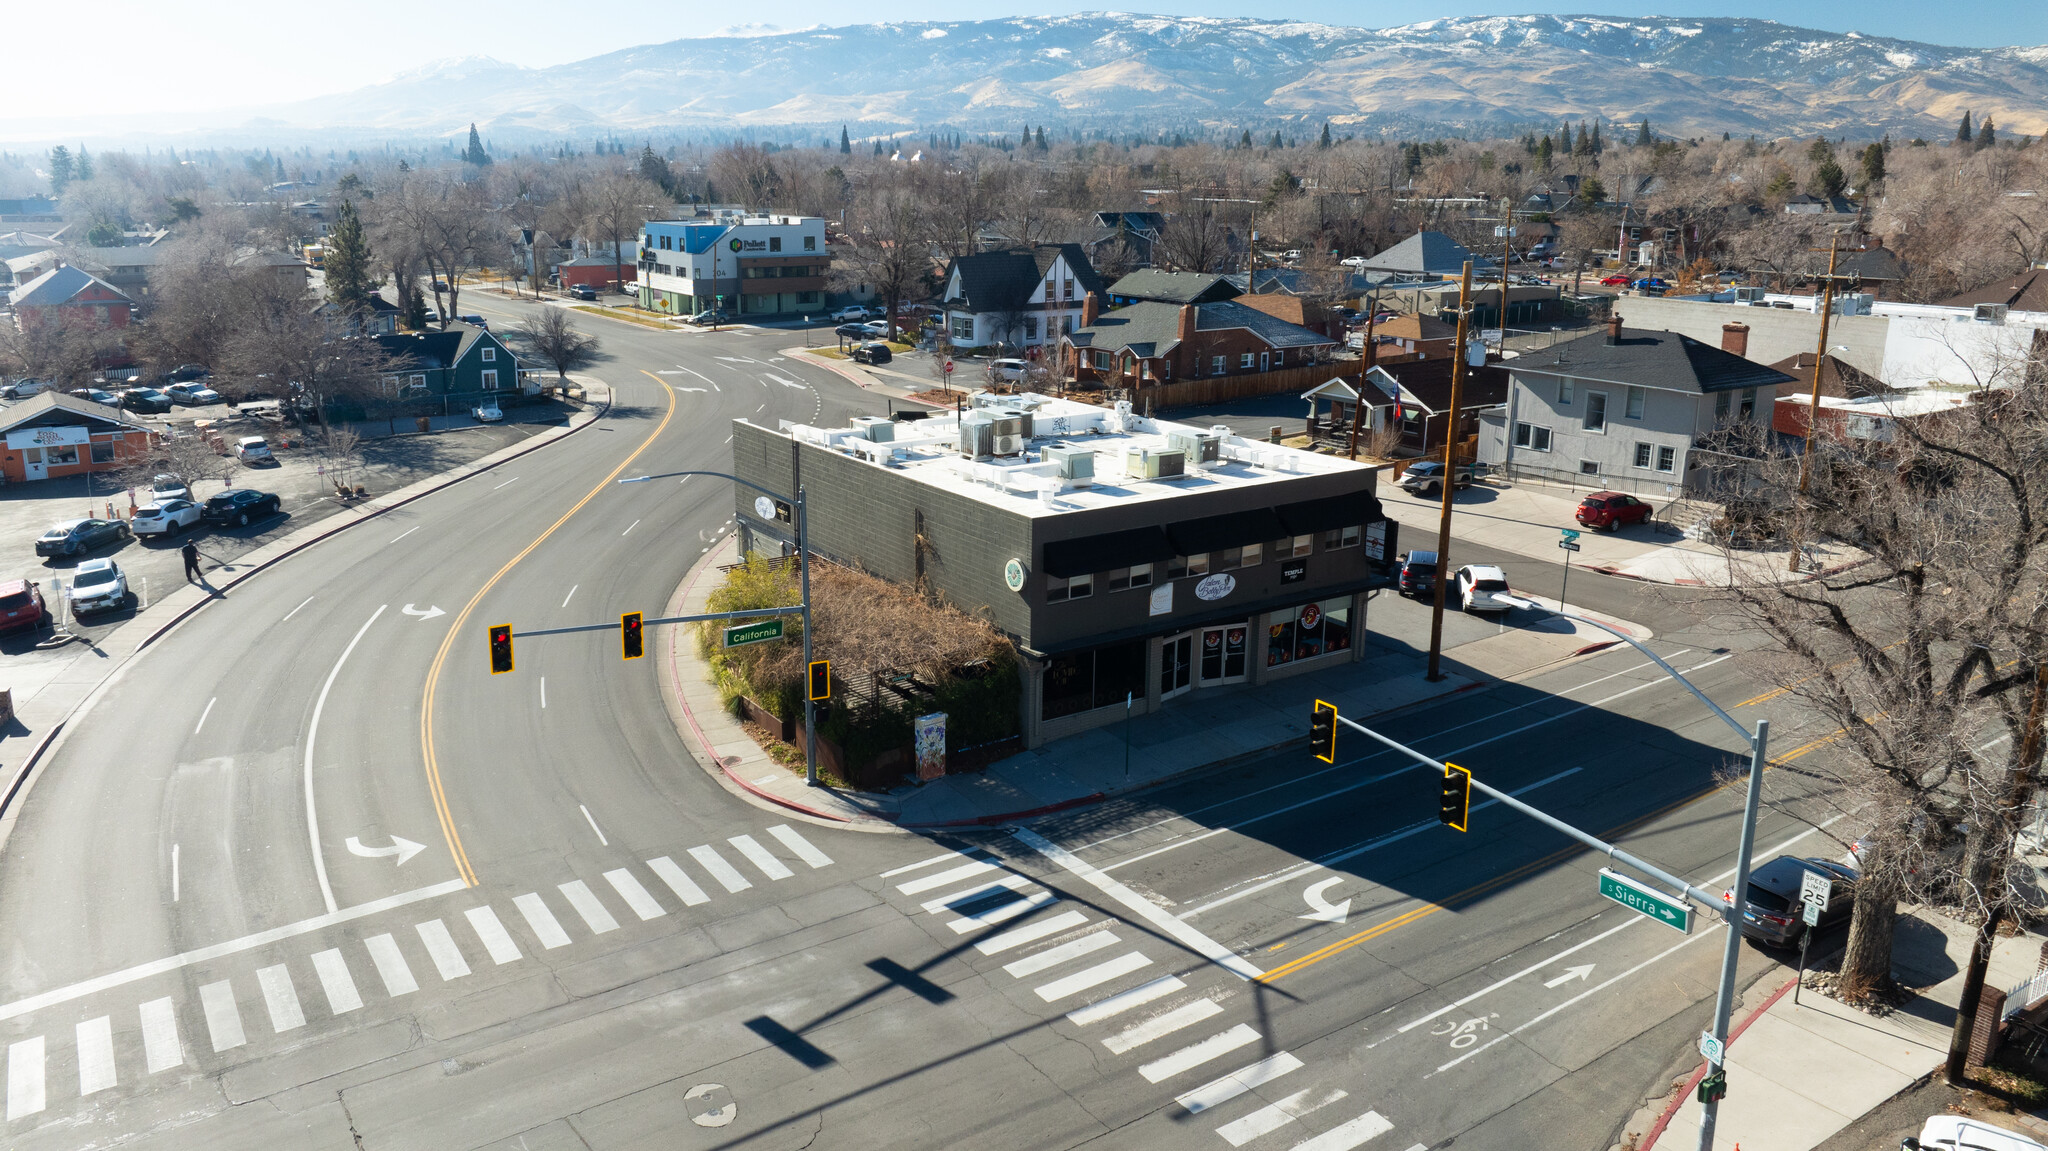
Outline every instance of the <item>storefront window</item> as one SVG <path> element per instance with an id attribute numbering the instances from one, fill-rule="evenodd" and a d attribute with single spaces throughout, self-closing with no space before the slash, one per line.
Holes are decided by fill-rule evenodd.
<path id="1" fill-rule="evenodd" d="M 1146 642 L 1135 640 L 1083 652 L 1054 656 L 1049 662 L 1043 678 L 1041 719 L 1050 720 L 1098 708 L 1124 704 L 1127 697 L 1145 693 Z"/>
<path id="2" fill-rule="evenodd" d="M 52 466 L 73 465 L 78 464 L 78 454 L 75 445 L 45 448 L 45 463 Z"/>
<path id="3" fill-rule="evenodd" d="M 114 445 L 110 443 L 92 443 L 91 448 L 91 459 L 93 463 L 98 464 L 110 463 L 114 462 Z"/>
<path id="4" fill-rule="evenodd" d="M 1350 643 L 1348 622 L 1350 601 L 1347 596 L 1303 605 L 1277 617 L 1269 626 L 1267 661 L 1269 667 L 1348 650 Z"/>

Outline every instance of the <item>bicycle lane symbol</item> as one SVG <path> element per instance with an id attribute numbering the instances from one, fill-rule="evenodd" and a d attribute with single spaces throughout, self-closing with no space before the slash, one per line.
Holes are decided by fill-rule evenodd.
<path id="1" fill-rule="evenodd" d="M 1477 1043 L 1482 1033 L 1490 1029 L 1490 1021 L 1500 1017 L 1497 1012 L 1460 1022 L 1453 1019 L 1446 1019 L 1433 1026 L 1429 1034 L 1441 1038 L 1447 1037 L 1452 1050 L 1463 1050 Z"/>

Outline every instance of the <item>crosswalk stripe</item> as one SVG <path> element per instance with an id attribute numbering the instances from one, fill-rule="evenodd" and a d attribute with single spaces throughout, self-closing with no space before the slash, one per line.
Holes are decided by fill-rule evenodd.
<path id="1" fill-rule="evenodd" d="M 1142 953 L 1133 951 L 1117 958 L 1093 966 L 1033 989 L 1045 1002 L 1052 1002 L 1149 966 L 1152 961 Z"/>
<path id="2" fill-rule="evenodd" d="M 776 881 L 792 877 L 795 873 L 771 853 L 750 835 L 743 834 L 729 838 L 729 842 L 772 881 Z"/>
<path id="3" fill-rule="evenodd" d="M 941 872 L 911 880 L 898 885 L 899 892 L 906 895 L 912 895 L 946 886 L 997 870 L 997 864 L 983 860 L 967 863 Z"/>
<path id="4" fill-rule="evenodd" d="M 767 828 L 767 833 L 774 837 L 790 850 L 803 862 L 814 869 L 820 869 L 832 865 L 833 860 L 787 825 L 778 825 Z"/>
<path id="5" fill-rule="evenodd" d="M 1071 910 L 1007 930 L 975 944 L 976 949 L 987 955 L 994 955 L 1085 924 L 1087 920 L 1086 914 L 1077 910 Z"/>
<path id="6" fill-rule="evenodd" d="M 1235 1049 L 1257 1041 L 1258 1032 L 1247 1024 L 1239 1024 L 1232 1028 L 1153 1062 L 1140 1067 L 1140 1073 L 1148 1082 L 1157 1083 L 1220 1057 Z"/>
<path id="7" fill-rule="evenodd" d="M 1034 885 L 1035 881 L 1026 876 L 1015 874 L 1009 874 L 1000 879 L 990 881 L 924 902 L 921 906 L 926 913 L 934 913 L 967 905 L 996 891 L 1006 889 L 1012 890 Z"/>
<path id="8" fill-rule="evenodd" d="M 75 1029 L 79 1065 L 80 1093 L 86 1095 L 115 1086 L 117 1081 L 113 1049 L 110 1017 L 103 1016 L 76 1024 Z"/>
<path id="9" fill-rule="evenodd" d="M 471 971 L 444 922 L 439 918 L 415 924 L 415 928 L 444 982 L 469 975 Z"/>
<path id="10" fill-rule="evenodd" d="M 557 886 L 595 935 L 618 929 L 619 925 L 610 913 L 583 881 L 575 880 Z"/>
<path id="11" fill-rule="evenodd" d="M 173 1002 L 169 997 L 142 1002 L 139 1009 L 147 1073 L 153 1074 L 182 1065 L 183 1059 Z"/>
<path id="12" fill-rule="evenodd" d="M 644 922 L 667 914 L 666 909 L 661 906 L 632 873 L 624 869 L 616 869 L 604 873 L 604 877 L 626 902 L 631 910 Z"/>
<path id="13" fill-rule="evenodd" d="M 418 985 L 392 935 L 387 933 L 365 939 L 364 943 L 371 955 L 375 966 L 390 996 L 394 997 L 417 991 Z"/>
<path id="14" fill-rule="evenodd" d="M 708 902 L 709 898 L 697 884 L 669 857 L 665 856 L 646 861 L 649 868 L 688 906 L 697 906 Z"/>
<path id="15" fill-rule="evenodd" d="M 950 921 L 947 925 L 954 933 L 961 934 L 1014 918 L 1039 907 L 1058 902 L 1060 897 L 1052 891 L 1038 891 L 1016 900 L 970 915 Z"/>
<path id="16" fill-rule="evenodd" d="M 1295 1145 L 1290 1151 L 1350 1151 L 1371 1139 L 1392 1130 L 1393 1124 L 1373 1110 L 1324 1133 Z"/>
<path id="17" fill-rule="evenodd" d="M 1103 1045 L 1114 1054 L 1122 1054 L 1179 1030 L 1193 1025 L 1222 1012 L 1222 1007 L 1213 1000 L 1204 998 L 1189 1003 L 1146 1021 L 1132 1026 L 1103 1040 Z"/>
<path id="18" fill-rule="evenodd" d="M 728 863 L 709 845 L 689 848 L 688 853 L 715 879 L 731 894 L 751 888 L 753 884 Z"/>
<path id="19" fill-rule="evenodd" d="M 1005 965 L 1004 971 L 1013 977 L 1020 978 L 1043 971 L 1117 943 L 1117 938 L 1111 931 L 1101 930 Z"/>
<path id="20" fill-rule="evenodd" d="M 515 904 L 545 950 L 568 945 L 571 941 L 538 893 L 528 893 L 514 897 Z"/>
<path id="21" fill-rule="evenodd" d="M 1332 1089 L 1318 1093 L 1313 1087 L 1294 1093 L 1247 1115 L 1217 1128 L 1217 1132 L 1234 1147 L 1241 1146 L 1316 1110 L 1347 1097 L 1348 1093 L 1340 1089 Z"/>
<path id="22" fill-rule="evenodd" d="M 46 1105 L 43 1036 L 9 1044 L 7 1077 L 8 1083 L 6 1116 L 9 1121 L 42 1111 Z"/>
<path id="23" fill-rule="evenodd" d="M 214 1051 L 219 1052 L 241 1046 L 247 1041 L 230 983 L 226 980 L 204 985 L 199 989 L 202 1005 Z"/>
<path id="24" fill-rule="evenodd" d="M 1291 1053 L 1282 1051 L 1186 1093 L 1177 1096 L 1176 1100 L 1191 1114 L 1197 1114 L 1220 1105 L 1302 1067 L 1302 1061 Z"/>
<path id="25" fill-rule="evenodd" d="M 1067 1013 L 1067 1019 L 1076 1025 L 1088 1026 L 1144 1004 L 1185 989 L 1183 981 L 1174 976 L 1165 976 Z"/>
<path id="26" fill-rule="evenodd" d="M 882 878 L 890 878 L 922 869 L 938 863 L 952 860 L 981 858 L 978 853 L 948 851 L 917 862 L 897 867 L 881 873 Z"/>
<path id="27" fill-rule="evenodd" d="M 332 1014 L 338 1016 L 362 1007 L 363 1003 L 342 953 L 337 949 L 329 949 L 312 955 L 311 960 L 328 1002 Z"/>
<path id="28" fill-rule="evenodd" d="M 286 967 L 281 964 L 262 968 L 257 971 L 258 981 L 275 1033 L 282 1033 L 305 1025 L 305 1018 Z"/>
<path id="29" fill-rule="evenodd" d="M 490 906 L 486 905 L 466 910 L 465 916 L 495 963 L 500 965 L 521 959 L 521 952 Z"/>

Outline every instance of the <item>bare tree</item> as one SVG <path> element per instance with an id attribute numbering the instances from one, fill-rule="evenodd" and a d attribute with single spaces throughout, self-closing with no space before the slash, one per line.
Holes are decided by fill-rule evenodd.
<path id="1" fill-rule="evenodd" d="M 585 366 L 595 358 L 599 344 L 597 338 L 582 331 L 575 326 L 568 311 L 559 307 L 547 306 L 521 320 L 515 329 L 535 354 L 556 368 L 559 379 L 566 380 L 566 372 Z"/>
<path id="2" fill-rule="evenodd" d="M 1227 230 L 1207 203 L 1192 203 L 1170 217 L 1162 227 L 1156 250 L 1166 264 L 1177 270 L 1203 272 L 1222 271 L 1229 257 L 1231 248 Z"/>
<path id="3" fill-rule="evenodd" d="M 170 476 L 186 487 L 197 501 L 204 501 L 210 493 L 208 488 L 212 483 L 224 488 L 241 464 L 232 454 L 224 454 L 201 436 L 188 429 L 175 429 L 167 434 L 152 436 L 148 452 L 117 474 L 116 480 L 126 486 L 148 489 L 159 475 Z"/>
<path id="4" fill-rule="evenodd" d="M 590 239 L 607 244 L 615 262 L 615 281 L 622 286 L 625 281 L 623 271 L 629 244 L 636 240 L 642 226 L 654 211 L 672 202 L 660 188 L 630 170 L 616 169 L 604 172 L 586 186 L 586 215 L 583 221 L 583 234 Z"/>
<path id="5" fill-rule="evenodd" d="M 904 300 L 929 294 L 935 273 L 927 241 L 927 222 L 921 197 L 901 182 L 876 180 L 861 189 L 856 208 L 857 231 L 853 232 L 851 249 L 833 263 L 833 281 L 842 288 L 857 284 L 866 284 L 882 297 L 893 336 L 899 307 Z"/>

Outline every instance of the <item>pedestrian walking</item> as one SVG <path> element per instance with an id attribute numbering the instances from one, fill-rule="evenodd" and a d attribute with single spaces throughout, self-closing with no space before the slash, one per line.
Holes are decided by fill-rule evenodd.
<path id="1" fill-rule="evenodd" d="M 199 559 L 200 555 L 195 542 L 187 541 L 181 550 L 184 564 L 185 575 L 189 583 L 194 581 L 200 577 Z"/>

